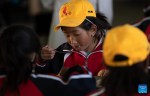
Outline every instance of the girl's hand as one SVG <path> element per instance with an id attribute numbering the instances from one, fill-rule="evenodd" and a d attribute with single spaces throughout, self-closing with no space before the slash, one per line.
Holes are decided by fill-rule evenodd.
<path id="1" fill-rule="evenodd" d="M 102 70 L 101 77 L 105 77 L 109 72 L 108 70 Z"/>
<path id="2" fill-rule="evenodd" d="M 105 69 L 104 70 L 100 70 L 98 73 L 98 76 L 105 77 L 108 73 L 109 71 Z"/>
<path id="3" fill-rule="evenodd" d="M 44 61 L 49 60 L 54 58 L 55 53 L 54 49 L 49 46 L 50 45 L 46 45 L 46 46 L 42 48 L 41 57 Z"/>

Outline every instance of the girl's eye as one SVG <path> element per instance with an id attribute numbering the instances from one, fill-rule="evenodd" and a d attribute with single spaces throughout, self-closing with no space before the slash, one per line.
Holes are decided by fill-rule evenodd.
<path id="1" fill-rule="evenodd" d="M 81 34 L 77 34 L 74 36 L 79 36 Z"/>
<path id="2" fill-rule="evenodd" d="M 67 37 L 71 37 L 69 35 L 65 35 Z"/>

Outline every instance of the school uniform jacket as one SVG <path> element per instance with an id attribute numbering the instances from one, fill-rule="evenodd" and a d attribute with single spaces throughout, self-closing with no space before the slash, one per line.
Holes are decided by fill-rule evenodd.
<path id="1" fill-rule="evenodd" d="M 143 18 L 137 22 L 133 24 L 132 25 L 139 28 L 140 29 L 145 33 L 150 43 L 150 16 L 147 17 Z"/>
<path id="2" fill-rule="evenodd" d="M 143 18 L 137 22 L 132 25 L 136 27 L 137 27 L 143 31 L 147 37 L 147 38 L 150 43 L 150 16 Z M 149 75 L 150 73 L 150 62 L 149 64 Z M 150 12 L 150 11 L 149 10 L 149 12 Z"/>
<path id="3" fill-rule="evenodd" d="M 94 90 L 96 90 L 96 82 L 92 75 L 92 73 L 88 71 L 85 67 L 82 67 L 76 66 L 75 69 L 71 69 L 74 70 L 76 70 L 76 68 L 80 69 L 80 71 L 75 71 L 71 73 L 67 73 L 69 77 L 67 78 L 66 76 L 66 81 L 64 81 L 60 78 L 57 76 L 53 74 L 54 75 L 45 75 L 41 74 L 35 75 L 37 74 L 31 74 L 26 84 L 25 83 L 21 83 L 18 88 L 19 88 L 20 96 L 84 96 L 90 92 Z M 1 88 L 3 84 L 6 79 L 6 76 L 1 74 L 0 77 L 0 88 Z M 11 92 L 12 92 L 9 88 L 5 93 L 5 95 L 3 96 L 11 96 Z M 12 96 L 19 96 L 16 91 L 15 94 Z M 80 74 L 80 73 L 82 69 L 82 74 Z"/>
<path id="4" fill-rule="evenodd" d="M 37 62 L 36 72 L 39 73 L 52 73 L 59 74 L 60 71 L 62 67 L 72 67 L 79 64 L 79 65 L 83 65 L 87 67 L 92 73 L 95 76 L 97 76 L 98 72 L 103 69 L 107 69 L 106 68 L 102 62 L 102 51 L 103 53 L 102 46 L 102 39 L 101 39 L 93 52 L 87 56 L 86 52 L 82 51 L 80 51 L 80 52 L 71 47 L 70 44 L 66 43 L 63 44 L 56 49 L 58 51 L 64 52 L 62 51 L 65 50 L 72 50 L 73 52 L 65 54 L 61 53 L 57 53 L 57 51 L 53 59 L 52 60 L 48 60 L 44 62 L 43 62 L 41 58 L 39 58 L 39 60 Z"/>
<path id="5" fill-rule="evenodd" d="M 72 49 L 73 52 L 65 54 L 64 61 L 64 66 L 62 67 L 69 67 L 69 68 L 74 66 L 77 65 L 81 65 L 85 66 L 91 71 L 94 76 L 97 76 L 99 71 L 103 69 L 107 69 L 106 68 L 102 62 L 102 54 L 103 50 L 101 49 L 102 47 L 102 42 L 101 39 L 93 52 L 91 52 L 88 56 L 85 51 L 78 51 L 73 48 Z"/>

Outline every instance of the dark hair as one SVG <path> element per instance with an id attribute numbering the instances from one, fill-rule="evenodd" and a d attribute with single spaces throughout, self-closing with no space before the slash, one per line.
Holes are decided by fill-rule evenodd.
<path id="1" fill-rule="evenodd" d="M 149 85 L 150 87 L 150 82 L 149 82 L 150 80 L 149 75 L 144 72 L 144 68 L 142 64 L 147 62 L 146 59 L 145 61 L 138 63 L 134 64 L 133 66 L 119 67 L 111 67 L 106 65 L 106 66 L 109 70 L 110 71 L 107 76 L 102 79 L 101 85 L 106 88 L 105 93 L 106 96 L 117 96 L 115 95 L 122 96 L 131 96 L 136 93 L 138 93 L 138 85 L 141 84 L 147 84 L 148 88 L 147 90 L 150 90 Z M 128 58 L 124 56 L 119 55 L 114 58 L 115 61 L 122 61 L 119 59 L 125 60 L 125 59 L 127 60 Z M 120 58 L 117 58 L 118 57 Z"/>
<path id="2" fill-rule="evenodd" d="M 40 42 L 36 34 L 29 28 L 23 25 L 14 25 L 9 27 L 4 30 L 0 37 L 0 67 L 1 65 L 4 71 L 5 71 L 6 79 L 0 90 L 0 96 L 3 96 L 6 90 L 10 87 L 12 88 L 12 92 L 13 92 L 17 91 L 20 96 L 20 94 L 18 89 L 18 85 L 23 82 L 26 83 L 29 76 L 32 71 L 32 66 L 31 61 L 29 57 L 30 54 L 34 52 L 38 53 L 41 47 L 40 44 Z"/>
<path id="3" fill-rule="evenodd" d="M 96 16 L 97 17 L 85 17 L 94 23 L 97 27 L 97 31 L 95 35 L 94 34 L 95 39 L 101 40 L 100 39 L 101 37 L 105 35 L 105 31 L 111 28 L 111 27 L 107 20 L 106 21 L 106 17 L 101 13 L 97 13 Z M 88 31 L 90 30 L 92 25 L 89 21 L 85 20 L 78 26 Z"/>

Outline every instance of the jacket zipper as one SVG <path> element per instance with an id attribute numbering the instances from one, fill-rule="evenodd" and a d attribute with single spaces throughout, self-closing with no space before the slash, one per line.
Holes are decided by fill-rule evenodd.
<path id="1" fill-rule="evenodd" d="M 86 56 L 85 61 L 85 67 L 87 67 L 87 62 L 88 56 Z"/>
<path id="2" fill-rule="evenodd" d="M 88 67 L 87 61 L 89 56 L 94 53 L 96 52 L 92 52 L 92 53 L 85 57 L 85 66 Z M 103 52 L 103 50 L 100 50 L 100 52 Z"/>
<path id="3" fill-rule="evenodd" d="M 76 53 L 81 55 L 85 57 L 85 67 L 87 68 L 88 67 L 87 64 L 88 66 L 87 61 L 88 57 L 92 54 L 97 52 L 98 51 L 94 52 L 93 52 L 87 56 L 85 56 L 81 53 L 74 51 Z M 103 50 L 100 50 L 100 52 L 103 52 Z"/>

